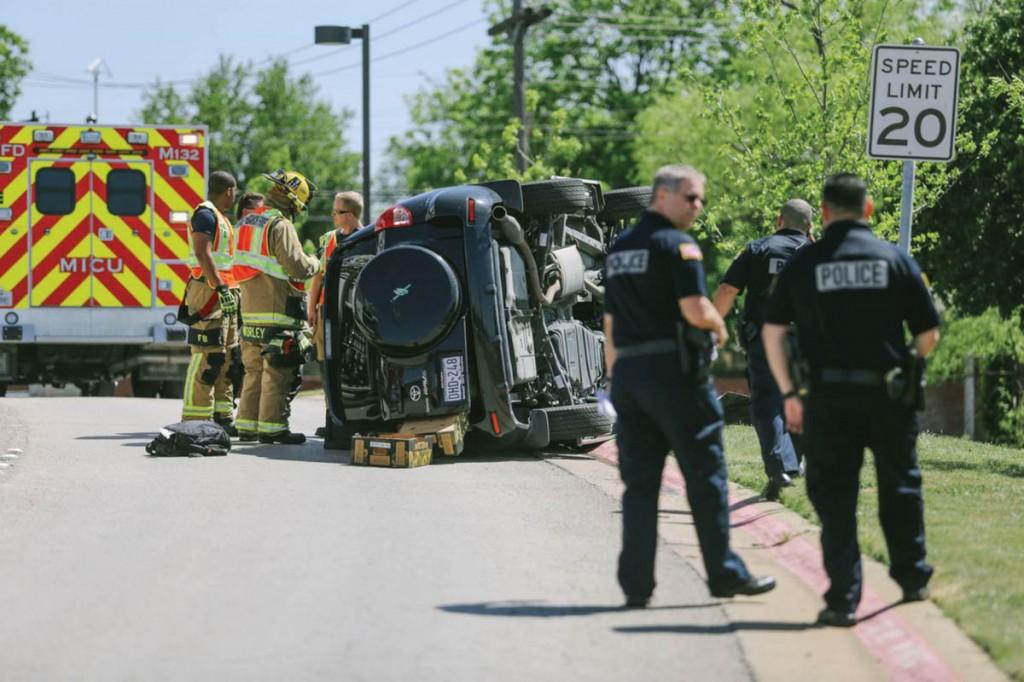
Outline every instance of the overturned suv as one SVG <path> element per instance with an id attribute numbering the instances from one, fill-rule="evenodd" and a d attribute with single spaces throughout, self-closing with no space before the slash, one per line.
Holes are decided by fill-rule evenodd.
<path id="1" fill-rule="evenodd" d="M 327 266 L 325 280 L 325 390 L 328 400 L 326 448 L 348 449 L 351 435 L 392 432 L 415 420 L 462 421 L 469 447 L 539 449 L 554 443 L 576 443 L 607 434 L 613 425 L 597 411 L 596 395 L 604 380 L 603 291 L 602 274 L 606 251 L 627 220 L 636 216 L 650 198 L 647 187 L 602 192 L 600 184 L 571 177 L 522 184 L 509 180 L 440 189 L 414 196 L 386 210 L 373 226 L 366 226 L 340 242 Z"/>

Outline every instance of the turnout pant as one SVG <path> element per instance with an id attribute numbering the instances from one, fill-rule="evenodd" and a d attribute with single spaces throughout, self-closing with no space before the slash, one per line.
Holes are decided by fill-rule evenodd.
<path id="1" fill-rule="evenodd" d="M 793 437 L 786 431 L 783 413 L 783 399 L 770 370 L 760 334 L 749 341 L 746 351 L 748 360 L 747 377 L 751 395 L 751 417 L 759 442 L 766 475 L 772 477 L 787 473 L 799 473 L 799 458 Z"/>
<path id="2" fill-rule="evenodd" d="M 200 280 L 192 279 L 187 285 L 185 302 L 191 312 L 204 310 L 210 312 L 190 327 L 189 336 L 191 355 L 186 377 L 183 398 L 182 421 L 195 420 L 212 420 L 215 415 L 222 420 L 230 420 L 234 409 L 234 393 L 229 372 L 233 354 L 238 353 L 238 328 L 236 316 L 222 316 L 216 292 Z"/>
<path id="3" fill-rule="evenodd" d="M 866 448 L 870 448 L 874 456 L 879 502 L 879 517 L 890 559 L 890 576 L 906 590 L 925 587 L 934 569 L 926 563 L 926 555 L 921 473 L 917 463 L 916 440 L 919 429 L 917 415 L 912 409 L 889 400 L 881 388 L 829 387 L 829 391 L 817 389 L 805 402 L 806 475 L 808 494 L 821 520 L 824 563 L 831 584 L 824 597 L 828 608 L 853 612 L 861 599 L 862 576 L 856 514 L 860 472 Z"/>
<path id="4" fill-rule="evenodd" d="M 245 377 L 235 425 L 241 435 L 271 435 L 287 431 L 291 401 L 295 396 L 301 383 L 299 366 L 287 367 L 275 367 L 271 361 L 271 355 L 263 354 L 263 344 L 242 339 L 241 346 Z"/>
<path id="5" fill-rule="evenodd" d="M 729 512 L 726 469 L 722 441 L 723 413 L 710 383 L 698 386 L 682 374 L 675 354 L 670 353 L 618 359 L 612 384 L 612 401 L 618 413 L 617 432 L 620 474 L 626 487 L 623 498 L 623 544 L 618 567 L 618 580 L 627 597 L 645 598 L 651 595 L 655 586 L 654 572 L 657 535 L 658 500 L 665 458 L 670 449 L 674 453 L 683 475 L 709 583 L 712 589 L 724 589 L 748 581 L 750 576 L 744 563 L 729 547 Z"/>

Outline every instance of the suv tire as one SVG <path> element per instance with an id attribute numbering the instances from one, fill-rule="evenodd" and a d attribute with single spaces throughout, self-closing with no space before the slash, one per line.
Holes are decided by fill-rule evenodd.
<path id="1" fill-rule="evenodd" d="M 604 193 L 605 206 L 597 218 L 603 222 L 616 222 L 620 220 L 630 220 L 635 218 L 645 209 L 649 206 L 652 195 L 652 189 L 648 186 L 636 186 L 612 190 Z"/>
<path id="2" fill-rule="evenodd" d="M 548 180 L 531 182 L 521 184 L 524 204 L 524 212 L 529 215 L 540 216 L 579 213 L 592 207 L 592 193 L 585 183 L 578 179 L 570 178 L 556 178 Z"/>

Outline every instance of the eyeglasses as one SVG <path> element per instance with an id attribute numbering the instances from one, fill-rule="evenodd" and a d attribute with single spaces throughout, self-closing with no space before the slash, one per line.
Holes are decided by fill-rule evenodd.
<path id="1" fill-rule="evenodd" d="M 684 196 L 685 200 L 691 204 L 696 204 L 697 200 L 701 202 L 703 206 L 707 207 L 707 202 L 706 197 L 702 196 L 698 194 L 689 194 Z"/>

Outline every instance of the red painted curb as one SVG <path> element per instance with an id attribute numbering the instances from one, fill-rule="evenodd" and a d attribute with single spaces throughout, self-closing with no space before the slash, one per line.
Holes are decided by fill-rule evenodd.
<path id="1" fill-rule="evenodd" d="M 857 614 L 860 621 L 852 630 L 881 665 L 890 680 L 940 682 L 956 680 L 955 674 L 923 638 L 874 591 L 865 585 L 862 600 Z M 820 549 L 798 534 L 796 530 L 776 517 L 770 516 L 731 495 L 730 499 L 732 527 L 740 526 L 771 552 L 774 559 L 814 591 L 823 595 L 828 585 Z M 663 473 L 662 487 L 678 494 L 685 494 L 685 482 L 675 465 L 667 465 Z M 617 465 L 618 454 L 615 442 L 610 440 L 590 453 L 593 457 Z"/>

